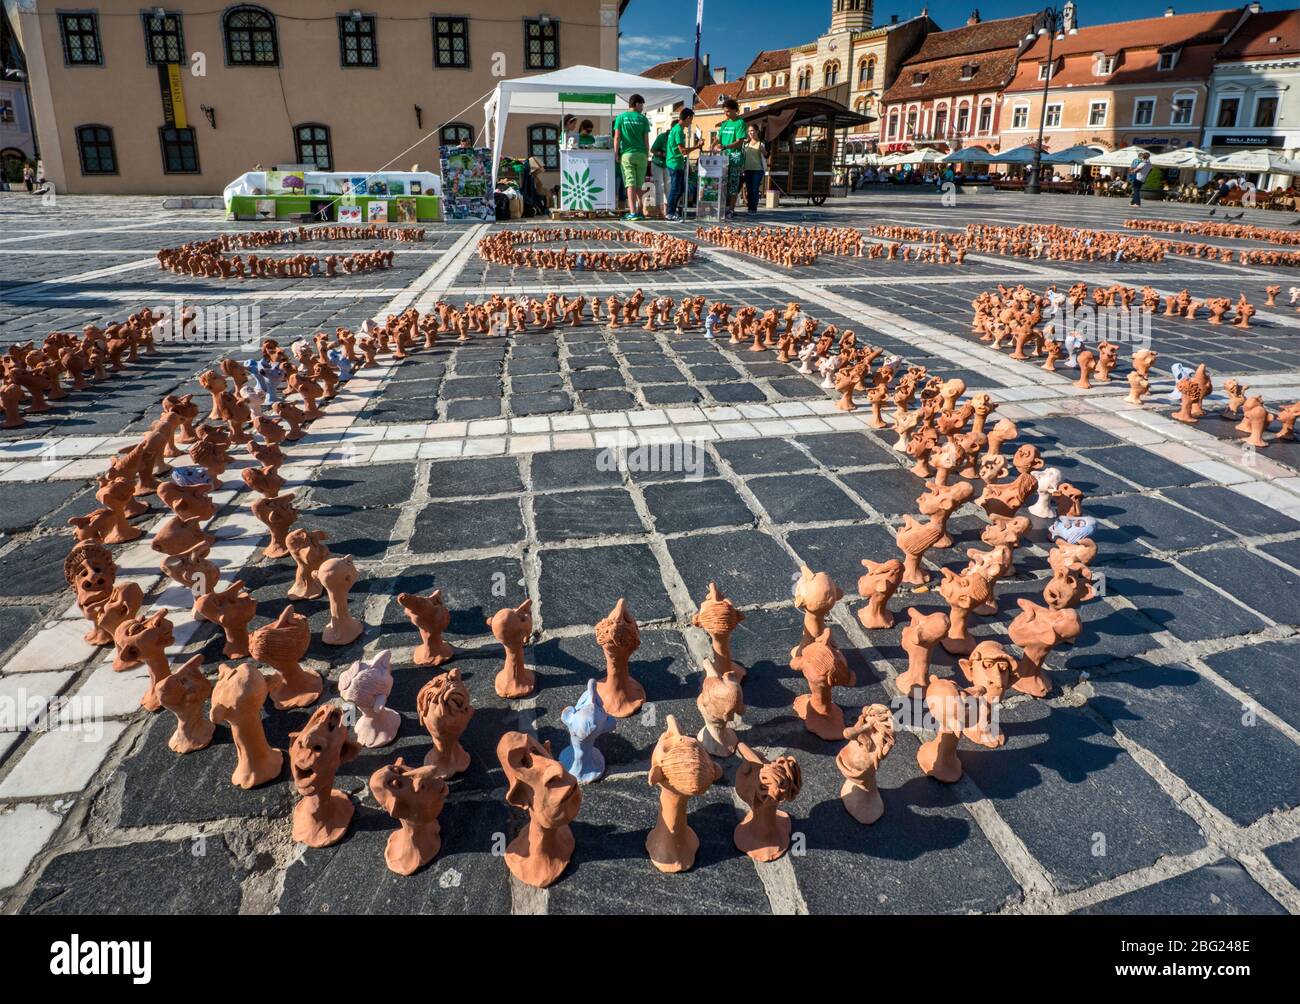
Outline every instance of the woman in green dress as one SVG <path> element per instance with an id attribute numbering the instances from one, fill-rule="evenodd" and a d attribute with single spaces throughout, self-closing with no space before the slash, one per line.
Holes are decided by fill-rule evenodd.
<path id="1" fill-rule="evenodd" d="M 727 199 L 726 218 L 734 217 L 735 206 L 742 182 L 745 168 L 744 148 L 747 140 L 747 127 L 740 115 L 738 102 L 733 98 L 727 98 L 723 105 L 725 117 L 718 128 L 718 141 L 720 149 L 728 158 Z"/>

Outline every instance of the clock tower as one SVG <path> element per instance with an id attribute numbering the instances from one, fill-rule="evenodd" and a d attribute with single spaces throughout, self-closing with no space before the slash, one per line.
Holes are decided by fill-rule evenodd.
<path id="1" fill-rule="evenodd" d="M 829 32 L 852 31 L 866 30 L 872 27 L 873 13 L 873 0 L 832 0 L 832 17 Z"/>

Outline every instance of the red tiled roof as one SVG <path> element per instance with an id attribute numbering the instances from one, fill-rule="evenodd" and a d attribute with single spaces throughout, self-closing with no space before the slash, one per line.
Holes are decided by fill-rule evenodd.
<path id="1" fill-rule="evenodd" d="M 760 74 L 790 68 L 791 64 L 791 52 L 789 48 L 774 50 L 764 50 L 757 55 L 745 72 L 747 74 Z"/>
<path id="2" fill-rule="evenodd" d="M 1156 85 L 1208 79 L 1213 70 L 1217 48 L 1240 18 L 1239 9 L 1198 14 L 1178 15 L 1081 29 L 1078 34 L 1054 43 L 1052 55 L 1058 66 L 1052 78 L 1054 87 L 1107 87 L 1138 84 Z M 1047 43 L 1041 36 L 1020 59 L 1014 80 L 1005 90 L 1016 93 L 1040 90 L 1039 67 L 1046 59 Z M 1117 56 L 1114 70 L 1108 75 L 1098 76 L 1093 72 L 1097 53 Z M 1158 69 L 1160 51 L 1179 50 L 1174 68 L 1162 71 Z"/>
<path id="3" fill-rule="evenodd" d="M 695 107 L 699 109 L 718 108 L 726 97 L 739 97 L 744 83 L 743 79 L 729 82 L 719 84 L 715 83 L 707 85 L 700 89 Z"/>
<path id="4" fill-rule="evenodd" d="M 1016 66 L 1016 53 L 1013 48 L 1000 51 L 988 52 L 974 57 L 966 55 L 914 64 L 909 61 L 901 67 L 898 76 L 882 97 L 883 102 L 896 102 L 992 91 L 1002 89 L 1011 78 Z M 924 83 L 916 86 L 913 82 L 915 72 L 923 72 L 929 74 Z M 974 65 L 974 72 L 969 79 L 962 79 L 962 67 L 968 64 Z"/>
<path id="5" fill-rule="evenodd" d="M 1258 59 L 1282 56 L 1293 56 L 1300 52 L 1300 11 L 1293 9 L 1281 11 L 1263 11 L 1251 15 L 1238 31 L 1223 47 L 1218 54 L 1219 60 L 1240 59 Z"/>
<path id="6" fill-rule="evenodd" d="M 1053 52 L 1058 55 L 1105 53 L 1114 54 L 1121 50 L 1151 47 L 1221 44 L 1241 17 L 1241 9 L 1225 10 L 1150 18 L 1081 28 L 1078 32 L 1053 43 Z M 1045 60 L 1048 47 L 1047 35 L 1041 35 L 1023 56 L 1026 62 Z"/>
<path id="7" fill-rule="evenodd" d="M 1039 14 L 1029 14 L 1016 17 L 987 21 L 946 31 L 932 32 L 926 36 L 919 50 L 905 62 L 905 66 L 920 61 L 926 61 L 987 52 L 1000 49 L 1015 49 L 1033 29 Z"/>
<path id="8" fill-rule="evenodd" d="M 683 57 L 662 62 L 642 72 L 638 75 L 654 79 L 669 79 L 679 71 L 692 63 L 694 57 Z"/>

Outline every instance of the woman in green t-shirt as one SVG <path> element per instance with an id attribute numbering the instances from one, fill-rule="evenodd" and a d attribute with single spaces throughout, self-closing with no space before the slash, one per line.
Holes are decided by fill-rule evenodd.
<path id="1" fill-rule="evenodd" d="M 728 158 L 727 208 L 726 217 L 734 217 L 734 211 L 744 172 L 744 148 L 747 138 L 747 127 L 740 115 L 738 102 L 733 98 L 727 98 L 723 105 L 725 117 L 718 128 L 718 143 L 720 149 Z"/>

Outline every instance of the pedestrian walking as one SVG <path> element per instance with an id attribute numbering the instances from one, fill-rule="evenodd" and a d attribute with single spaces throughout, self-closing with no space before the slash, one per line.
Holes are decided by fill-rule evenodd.
<path id="1" fill-rule="evenodd" d="M 615 118 L 613 127 L 615 159 L 621 167 L 628 200 L 628 212 L 624 220 L 635 221 L 643 220 L 642 197 L 649 160 L 649 142 L 650 122 L 643 113 L 644 99 L 640 94 L 633 94 L 629 99 L 629 109 Z"/>
<path id="2" fill-rule="evenodd" d="M 757 214 L 762 181 L 765 176 L 767 167 L 765 148 L 759 137 L 759 131 L 757 126 L 751 124 L 748 128 L 747 140 L 743 149 L 744 159 L 744 172 L 748 212 L 752 214 Z"/>
<path id="3" fill-rule="evenodd" d="M 1131 196 L 1130 205 L 1141 207 L 1141 189 L 1152 168 L 1150 161 L 1150 154 L 1145 151 L 1139 154 L 1138 158 L 1130 168 L 1129 173 L 1129 178 L 1131 185 Z"/>

